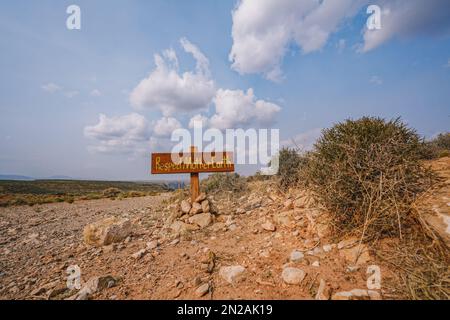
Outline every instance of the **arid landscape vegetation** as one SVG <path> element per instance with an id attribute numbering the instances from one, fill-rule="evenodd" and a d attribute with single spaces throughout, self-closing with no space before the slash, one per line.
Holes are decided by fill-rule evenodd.
<path id="1" fill-rule="evenodd" d="M 201 182 L 202 194 L 192 203 L 188 189 L 171 191 L 160 185 L 85 182 L 4 182 L 0 184 L 2 207 L 0 211 L 0 299 L 107 299 L 310 299 L 323 300 L 448 299 L 450 294 L 449 246 L 450 236 L 450 134 L 443 134 L 427 143 L 399 120 L 387 121 L 376 118 L 363 118 L 359 120 L 342 122 L 324 131 L 311 152 L 284 148 L 280 154 L 280 171 L 276 177 L 257 175 L 243 178 L 236 174 L 213 174 Z M 81 289 L 68 289 L 69 266 L 78 266 L 81 273 Z M 380 278 L 368 284 L 378 269 Z"/>

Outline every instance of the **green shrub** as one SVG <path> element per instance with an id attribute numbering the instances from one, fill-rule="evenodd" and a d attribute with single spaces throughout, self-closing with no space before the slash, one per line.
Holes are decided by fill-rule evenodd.
<path id="1" fill-rule="evenodd" d="M 419 160 L 422 142 L 414 130 L 409 128 L 399 120 L 388 121 L 378 118 L 365 117 L 356 121 L 348 120 L 323 131 L 321 138 L 315 144 L 314 151 L 309 154 L 307 164 L 301 172 L 301 176 L 322 201 L 329 211 L 338 235 L 352 232 L 364 237 L 377 237 L 385 235 L 400 235 L 412 217 L 410 206 L 418 194 L 422 192 L 432 183 L 431 172 L 423 168 Z"/>

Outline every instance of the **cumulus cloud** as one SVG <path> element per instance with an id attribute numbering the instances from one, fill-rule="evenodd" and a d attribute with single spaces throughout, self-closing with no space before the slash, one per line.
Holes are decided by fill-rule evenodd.
<path id="1" fill-rule="evenodd" d="M 130 96 L 130 102 L 136 109 L 153 108 L 159 109 L 166 117 L 171 116 L 179 112 L 191 112 L 197 110 L 206 109 L 209 105 L 214 95 L 215 91 L 214 83 L 209 76 L 209 61 L 197 47 L 186 39 L 184 38 L 180 40 L 182 48 L 193 56 L 196 61 L 196 70 L 187 72 L 180 74 L 178 67 L 178 60 L 175 51 L 170 49 L 163 52 L 163 55 L 155 54 L 154 59 L 156 67 L 147 78 L 143 79 L 132 92 Z"/>
<path id="2" fill-rule="evenodd" d="M 381 0 L 377 2 L 381 9 L 381 30 L 370 30 L 366 29 L 364 33 L 364 43 L 361 49 L 362 52 L 367 52 L 376 48 L 388 41 L 394 38 L 410 38 L 415 36 L 432 35 L 441 35 L 446 36 L 450 35 L 450 2 L 447 0 L 430 0 L 426 1 L 420 0 L 411 0 L 407 1 L 401 0 Z"/>
<path id="3" fill-rule="evenodd" d="M 339 30 L 349 18 L 353 18 L 356 14 L 369 5 L 379 5 L 381 9 L 381 30 L 368 30 L 365 24 L 361 26 L 363 35 L 363 42 L 357 49 L 361 52 L 367 52 L 394 38 L 408 38 L 424 35 L 450 35 L 450 2 L 446 0 L 372 0 L 321 0 L 240 0 L 238 4 L 232 13 L 233 22 L 232 31 L 233 43 L 229 57 L 232 64 L 232 68 L 242 74 L 263 74 L 268 80 L 279 81 L 284 77 L 281 66 L 284 57 L 290 45 L 295 44 L 299 46 L 304 54 L 320 50 L 324 47 L 331 35 Z M 338 45 L 339 51 L 344 48 L 342 40 Z"/>
<path id="4" fill-rule="evenodd" d="M 233 68 L 241 74 L 256 73 L 263 73 L 267 79 L 278 81 L 282 79 L 281 63 L 290 43 L 294 42 L 302 49 L 303 53 L 310 53 L 321 49 L 326 43 L 331 33 L 335 32 L 344 18 L 354 15 L 361 6 L 368 1 L 364 0 L 325 0 L 321 1 L 315 0 L 241 0 L 232 14 L 233 18 L 233 25 L 232 30 L 233 44 L 230 55 Z"/>
<path id="5" fill-rule="evenodd" d="M 54 93 L 61 90 L 62 88 L 58 85 L 54 83 L 49 83 L 42 86 L 41 87 L 43 90 L 49 93 Z"/>
<path id="6" fill-rule="evenodd" d="M 200 114 L 197 114 L 191 118 L 189 123 L 188 126 L 190 129 L 194 128 L 194 123 L 197 122 L 202 124 L 202 127 L 207 127 L 209 124 L 209 120 L 207 117 Z"/>
<path id="7" fill-rule="evenodd" d="M 252 125 L 268 125 L 272 123 L 276 114 L 281 110 L 280 106 L 273 103 L 262 100 L 257 100 L 252 89 L 248 89 L 246 93 L 241 90 L 229 90 L 219 89 L 214 99 L 215 107 L 215 114 L 208 120 L 211 127 L 219 129 L 223 129 L 241 127 Z"/>
<path id="8" fill-rule="evenodd" d="M 155 122 L 153 130 L 155 136 L 162 137 L 170 137 L 173 131 L 182 127 L 181 123 L 176 119 L 172 117 L 164 117 L 158 120 Z"/>
<path id="9" fill-rule="evenodd" d="M 98 97 L 102 95 L 102 93 L 97 89 L 95 89 L 91 91 L 90 95 L 94 97 Z"/>
<path id="10" fill-rule="evenodd" d="M 292 148 L 298 148 L 303 151 L 308 151 L 312 149 L 314 145 L 314 144 L 321 135 L 322 129 L 320 128 L 316 128 L 296 135 L 290 139 L 282 141 L 281 144 L 282 146 Z"/>
<path id="11" fill-rule="evenodd" d="M 95 140 L 98 144 L 90 147 L 90 150 L 103 153 L 135 153 L 142 149 L 142 144 L 149 141 L 151 131 L 149 123 L 143 116 L 136 113 L 133 113 L 128 115 L 115 117 L 108 117 L 104 114 L 100 114 L 98 123 L 96 125 L 84 127 L 84 135 L 88 138 Z"/>

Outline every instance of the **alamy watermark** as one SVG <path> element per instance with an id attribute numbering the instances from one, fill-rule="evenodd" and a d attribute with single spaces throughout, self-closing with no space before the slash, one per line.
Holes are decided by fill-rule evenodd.
<path id="1" fill-rule="evenodd" d="M 244 165 L 254 165 L 261 164 L 268 165 L 259 169 L 262 175 L 274 175 L 278 173 L 279 165 L 279 158 L 278 154 L 280 148 L 279 129 L 257 129 L 251 128 L 246 130 L 242 129 L 227 129 L 223 131 L 213 128 L 204 130 L 202 121 L 194 121 L 193 130 L 193 136 L 188 129 L 177 129 L 172 132 L 171 141 L 177 143 L 172 149 L 172 161 L 175 163 L 184 163 L 184 159 L 190 159 L 191 150 L 191 146 L 195 146 L 199 152 L 205 152 L 203 161 L 208 162 L 222 162 L 223 152 L 234 152 L 235 164 Z"/>

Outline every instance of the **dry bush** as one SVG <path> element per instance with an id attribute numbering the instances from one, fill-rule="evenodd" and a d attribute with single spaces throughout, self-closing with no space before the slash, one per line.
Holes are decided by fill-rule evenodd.
<path id="1" fill-rule="evenodd" d="M 102 193 L 103 197 L 108 198 L 114 198 L 121 194 L 123 192 L 120 189 L 112 187 L 112 188 L 105 189 Z"/>
<path id="2" fill-rule="evenodd" d="M 238 194 L 243 192 L 247 190 L 247 186 L 246 179 L 240 176 L 236 173 L 226 173 L 228 174 L 220 173 L 216 173 L 211 175 L 206 179 L 201 182 L 201 189 L 208 193 L 214 194 L 216 193 L 229 191 Z"/>
<path id="3" fill-rule="evenodd" d="M 414 130 L 410 129 L 399 120 L 386 121 L 379 118 L 365 117 L 355 121 L 348 120 L 324 131 L 320 139 L 316 142 L 314 151 L 308 154 L 308 158 L 300 173 L 300 177 L 317 195 L 332 214 L 335 231 L 338 236 L 350 233 L 356 234 L 365 240 L 391 235 L 402 237 L 403 230 L 410 224 L 413 217 L 410 207 L 416 196 L 431 186 L 433 178 L 431 172 L 423 167 L 420 162 L 420 152 L 421 140 Z"/>
<path id="4" fill-rule="evenodd" d="M 282 148 L 279 153 L 279 170 L 277 174 L 279 181 L 279 185 L 282 189 L 286 189 L 290 187 L 298 185 L 300 177 L 299 172 L 300 168 L 305 164 L 306 158 L 300 154 L 297 150 L 288 148 Z"/>
<path id="5" fill-rule="evenodd" d="M 385 287 L 395 292 L 399 295 L 414 300 L 448 300 L 450 297 L 450 288 L 449 249 L 440 241 L 434 237 L 424 233 L 424 228 L 417 228 L 411 235 L 410 239 L 405 239 L 400 243 L 387 250 L 377 251 L 378 256 L 397 270 L 398 280 L 393 283 L 386 283 Z"/>
<path id="6" fill-rule="evenodd" d="M 437 137 L 430 141 L 424 142 L 421 149 L 421 158 L 423 159 L 430 160 L 450 155 L 450 133 L 440 133 Z"/>

